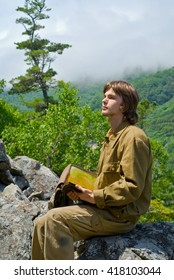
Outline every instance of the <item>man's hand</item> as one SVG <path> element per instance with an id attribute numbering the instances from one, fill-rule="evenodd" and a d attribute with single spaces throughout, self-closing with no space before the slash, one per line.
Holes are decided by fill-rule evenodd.
<path id="1" fill-rule="evenodd" d="M 75 200 L 75 201 L 80 199 L 81 200 L 88 202 L 92 204 L 95 204 L 94 195 L 92 191 L 82 187 L 80 185 L 76 185 L 76 186 L 80 191 L 81 189 L 81 192 L 71 191 L 67 193 L 67 195 L 71 200 Z"/>

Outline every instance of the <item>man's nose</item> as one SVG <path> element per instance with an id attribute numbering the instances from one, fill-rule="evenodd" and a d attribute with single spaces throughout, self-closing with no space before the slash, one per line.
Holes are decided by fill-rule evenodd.
<path id="1" fill-rule="evenodd" d="M 108 101 L 108 100 L 105 96 L 102 101 L 102 103 L 106 104 Z"/>

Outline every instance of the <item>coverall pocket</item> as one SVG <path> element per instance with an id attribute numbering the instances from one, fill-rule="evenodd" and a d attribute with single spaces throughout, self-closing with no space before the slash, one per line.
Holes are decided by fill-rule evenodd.
<path id="1" fill-rule="evenodd" d="M 106 164 L 105 164 L 103 168 L 104 179 L 105 185 L 109 185 L 118 180 L 121 178 L 121 169 L 120 162 L 114 162 Z"/>

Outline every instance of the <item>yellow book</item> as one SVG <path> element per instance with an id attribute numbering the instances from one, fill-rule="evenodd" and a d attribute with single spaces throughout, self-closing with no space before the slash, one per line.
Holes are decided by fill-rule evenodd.
<path id="1" fill-rule="evenodd" d="M 91 190 L 93 190 L 95 181 L 96 179 L 96 174 L 93 172 L 91 172 L 82 168 L 76 165 L 70 164 L 63 170 L 59 180 L 58 187 L 60 187 L 61 186 L 63 191 L 67 192 L 73 189 L 77 191 L 80 191 L 75 189 L 75 184 L 77 184 L 83 187 L 84 188 Z"/>

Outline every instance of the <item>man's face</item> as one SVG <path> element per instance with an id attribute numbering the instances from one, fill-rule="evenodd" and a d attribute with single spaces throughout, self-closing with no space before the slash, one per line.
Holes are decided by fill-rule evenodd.
<path id="1" fill-rule="evenodd" d="M 114 89 L 111 89 L 106 92 L 105 91 L 104 97 L 102 101 L 102 114 L 105 116 L 112 117 L 110 116 L 119 117 L 123 117 L 123 115 L 120 106 L 121 106 L 123 102 L 122 97 L 121 97 L 112 90 Z"/>

